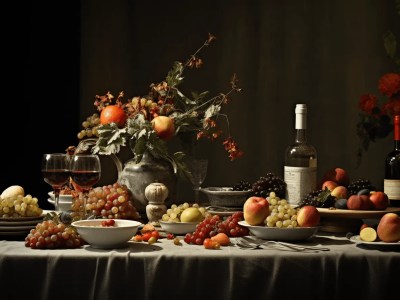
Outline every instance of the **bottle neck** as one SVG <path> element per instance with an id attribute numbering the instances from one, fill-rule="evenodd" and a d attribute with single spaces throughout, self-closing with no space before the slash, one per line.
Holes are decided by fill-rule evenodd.
<path id="1" fill-rule="evenodd" d="M 395 116 L 394 121 L 394 145 L 396 150 L 400 150 L 400 118 L 399 116 Z"/>
<path id="2" fill-rule="evenodd" d="M 296 120 L 295 124 L 296 134 L 296 141 L 297 143 L 306 142 L 307 140 L 306 134 L 307 124 L 306 120 L 307 116 L 307 114 L 305 113 L 296 113 Z"/>
<path id="3" fill-rule="evenodd" d="M 296 129 L 296 137 L 295 142 L 298 143 L 305 143 L 307 141 L 306 130 L 307 129 Z"/>

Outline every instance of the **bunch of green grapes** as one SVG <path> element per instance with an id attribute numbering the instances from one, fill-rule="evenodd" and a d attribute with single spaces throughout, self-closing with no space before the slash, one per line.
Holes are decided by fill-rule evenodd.
<path id="1" fill-rule="evenodd" d="M 281 199 L 276 196 L 275 192 L 271 192 L 268 198 L 269 203 L 270 215 L 265 219 L 264 224 L 268 227 L 289 228 L 298 227 L 297 220 L 297 215 L 298 209 L 291 206 L 286 199 Z"/>
<path id="2" fill-rule="evenodd" d="M 93 137 L 98 137 L 98 133 L 97 131 L 98 127 L 100 124 L 100 119 L 98 114 L 96 113 L 95 113 L 90 116 L 86 118 L 86 119 L 82 124 L 83 129 L 77 134 L 78 139 L 82 139 L 86 137 L 90 138 Z"/>
<path id="3" fill-rule="evenodd" d="M 197 207 L 204 217 L 205 215 L 206 217 L 207 212 L 206 208 L 201 206 L 197 203 L 195 203 L 191 205 L 189 203 L 185 202 L 185 203 L 177 205 L 176 204 L 172 204 L 171 206 L 162 217 L 162 221 L 171 222 L 180 222 L 180 217 L 182 213 L 186 208 L 193 207 Z"/>
<path id="4" fill-rule="evenodd" d="M 28 194 L 24 196 L 20 195 L 16 195 L 2 199 L 0 197 L 0 216 L 5 218 L 12 217 L 34 217 L 42 215 L 42 210 L 38 204 L 38 199 Z"/>

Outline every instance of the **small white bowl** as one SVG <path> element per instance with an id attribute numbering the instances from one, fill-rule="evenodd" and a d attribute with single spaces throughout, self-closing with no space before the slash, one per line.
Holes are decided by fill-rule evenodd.
<path id="1" fill-rule="evenodd" d="M 72 204 L 72 202 L 68 201 L 67 202 L 61 201 L 59 201 L 59 210 L 62 211 L 66 212 L 71 210 Z M 49 198 L 48 197 L 48 202 L 55 206 L 55 201 L 53 199 Z"/>
<path id="2" fill-rule="evenodd" d="M 60 204 L 62 202 L 67 202 L 72 203 L 72 195 L 70 194 L 60 194 L 59 196 L 59 200 Z M 55 192 L 52 191 L 48 192 L 48 196 L 49 194 L 50 198 L 53 202 L 54 204 L 55 198 L 54 193 Z"/>
<path id="3" fill-rule="evenodd" d="M 104 227 L 100 224 L 107 219 L 93 219 L 91 220 L 81 220 L 73 222 L 71 225 L 75 227 L 82 238 L 89 244 L 94 248 L 105 249 L 112 249 L 121 248 L 126 246 L 128 241 L 136 234 L 138 227 L 142 225 L 139 221 L 120 219 L 115 219 L 114 218 L 115 222 L 114 226 L 106 226 Z"/>
<path id="4" fill-rule="evenodd" d="M 165 232 L 180 235 L 194 232 L 198 223 L 194 222 L 175 222 L 159 221 L 161 227 Z"/>

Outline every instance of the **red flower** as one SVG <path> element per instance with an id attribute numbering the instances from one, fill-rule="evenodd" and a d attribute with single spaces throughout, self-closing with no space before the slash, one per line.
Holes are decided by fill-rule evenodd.
<path id="1" fill-rule="evenodd" d="M 387 73 L 380 78 L 378 86 L 380 92 L 390 98 L 400 92 L 400 74 L 398 73 Z"/>
<path id="2" fill-rule="evenodd" d="M 375 95 L 369 94 L 365 94 L 367 95 L 362 95 L 360 98 L 359 104 L 359 108 L 363 111 L 369 114 L 372 114 L 373 109 L 375 108 L 377 103 L 377 99 Z"/>
<path id="3" fill-rule="evenodd" d="M 392 116 L 399 115 L 400 113 L 400 99 L 390 99 L 390 100 L 383 104 L 382 109 L 383 112 L 387 114 Z"/>

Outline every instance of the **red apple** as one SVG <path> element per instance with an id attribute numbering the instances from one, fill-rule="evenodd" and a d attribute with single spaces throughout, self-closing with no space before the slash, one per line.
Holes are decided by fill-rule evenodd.
<path id="1" fill-rule="evenodd" d="M 385 213 L 387 214 L 383 215 L 378 224 L 377 231 L 378 236 L 381 241 L 386 242 L 396 242 L 400 241 L 400 216 L 394 213 Z"/>
<path id="2" fill-rule="evenodd" d="M 301 207 L 297 213 L 297 222 L 300 227 L 313 227 L 318 225 L 320 221 L 320 214 L 316 207 L 311 205 L 307 205 L 302 207 Z"/>
<path id="3" fill-rule="evenodd" d="M 244 204 L 243 209 L 244 220 L 250 225 L 256 226 L 257 225 L 264 225 L 264 221 L 266 218 L 270 213 L 269 208 L 269 204 L 268 200 L 262 197 L 251 196 L 246 200 Z"/>
<path id="4" fill-rule="evenodd" d="M 175 128 L 173 119 L 167 116 L 157 116 L 151 121 L 153 128 L 157 134 L 161 139 L 168 140 L 173 136 L 175 132 Z"/>
<path id="5" fill-rule="evenodd" d="M 333 191 L 338 185 L 335 181 L 329 180 L 325 181 L 324 181 L 322 185 L 322 190 L 326 190 L 324 189 L 328 188 L 328 190 Z"/>
<path id="6" fill-rule="evenodd" d="M 349 197 L 347 201 L 347 208 L 353 210 L 368 210 L 372 208 L 374 206 L 373 205 L 368 195 L 353 195 Z"/>
<path id="7" fill-rule="evenodd" d="M 372 192 L 369 197 L 369 198 L 373 205 L 373 208 L 377 210 L 385 210 L 389 205 L 389 200 L 387 194 L 381 191 L 375 191 L 377 192 Z"/>
<path id="8" fill-rule="evenodd" d="M 347 187 L 339 185 L 331 191 L 331 195 L 335 197 L 336 199 L 340 199 L 342 198 L 347 199 L 348 193 Z"/>
<path id="9" fill-rule="evenodd" d="M 337 183 L 339 185 L 347 186 L 350 182 L 349 175 L 348 177 L 348 173 L 345 169 L 337 167 L 329 170 L 324 174 L 322 182 L 323 181 L 333 181 Z"/>

